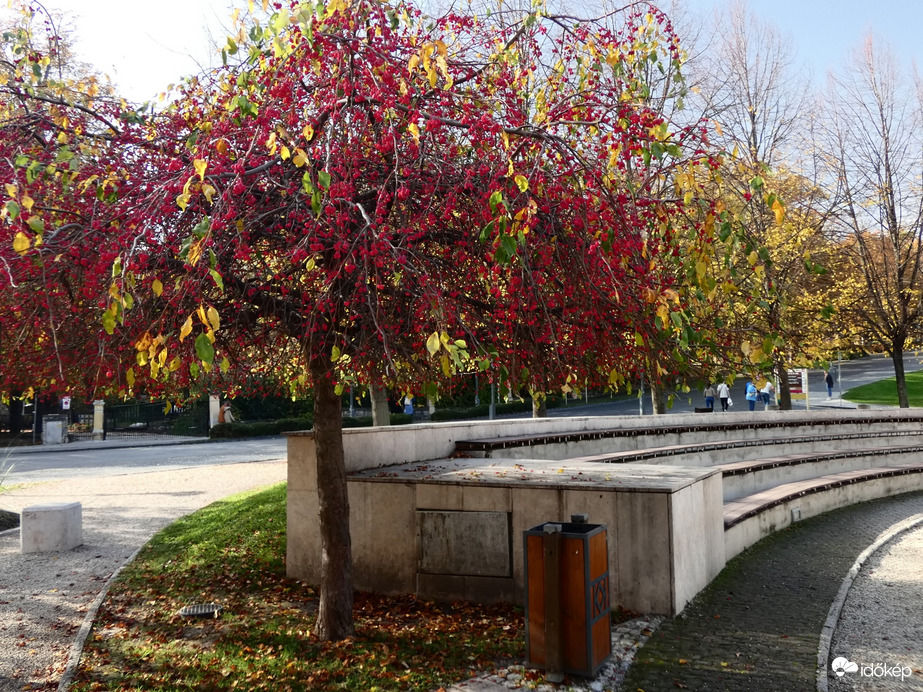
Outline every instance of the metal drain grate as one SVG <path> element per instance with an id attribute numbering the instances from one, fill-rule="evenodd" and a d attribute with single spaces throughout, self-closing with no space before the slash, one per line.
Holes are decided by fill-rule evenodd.
<path id="1" fill-rule="evenodd" d="M 223 609 L 220 605 L 213 603 L 206 603 L 204 604 L 195 604 L 185 606 L 178 611 L 178 614 L 183 617 L 217 618 L 219 614 Z"/>

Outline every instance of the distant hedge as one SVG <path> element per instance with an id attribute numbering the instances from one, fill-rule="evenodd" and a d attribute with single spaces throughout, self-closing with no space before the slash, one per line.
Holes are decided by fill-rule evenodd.
<path id="1" fill-rule="evenodd" d="M 490 404 L 479 404 L 481 405 L 465 408 L 452 408 L 438 409 L 431 415 L 430 420 L 437 422 L 442 422 L 454 420 L 461 420 L 474 418 L 489 417 Z M 495 413 L 502 415 L 513 413 L 532 412 L 532 403 L 530 399 L 520 401 L 502 402 L 495 404 Z M 564 404 L 563 399 L 556 397 L 546 397 L 546 409 L 558 408 Z"/>
<path id="2" fill-rule="evenodd" d="M 309 416 L 300 418 L 285 418 L 274 421 L 219 423 L 211 428 L 210 435 L 211 439 L 224 439 L 273 436 L 286 432 L 311 429 L 314 421 Z M 343 418 L 343 428 L 372 427 L 372 416 L 355 418 Z M 414 422 L 413 415 L 401 414 L 391 414 L 390 419 L 391 425 L 402 425 Z"/>

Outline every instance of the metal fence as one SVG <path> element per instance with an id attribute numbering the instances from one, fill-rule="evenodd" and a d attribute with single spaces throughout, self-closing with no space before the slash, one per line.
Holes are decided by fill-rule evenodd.
<path id="1" fill-rule="evenodd" d="M 207 437 L 209 428 L 209 411 L 207 399 L 189 402 L 182 406 L 175 406 L 166 402 L 140 403 L 112 406 L 106 405 L 104 416 L 104 434 L 106 438 L 149 436 L 162 438 L 176 436 L 195 437 Z"/>

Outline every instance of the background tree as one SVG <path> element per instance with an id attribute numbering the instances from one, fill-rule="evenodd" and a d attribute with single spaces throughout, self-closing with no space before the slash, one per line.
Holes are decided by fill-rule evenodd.
<path id="1" fill-rule="evenodd" d="M 789 364 L 807 358 L 814 343 L 812 327 L 819 317 L 814 303 L 804 299 L 814 293 L 810 289 L 818 263 L 827 204 L 813 179 L 812 168 L 793 153 L 804 148 L 803 131 L 810 122 L 808 81 L 796 69 L 793 49 L 772 24 L 755 17 L 744 2 L 731 3 L 721 26 L 728 28 L 715 51 L 695 66 L 706 73 L 699 95 L 705 109 L 720 124 L 715 139 L 730 153 L 721 172 L 723 183 L 715 192 L 741 229 L 730 269 L 733 279 L 733 291 L 724 314 L 726 328 L 737 337 L 730 350 L 732 371 L 759 372 L 769 367 L 779 380 L 781 408 L 791 408 L 786 371 Z"/>
<path id="2" fill-rule="evenodd" d="M 871 37 L 855 55 L 849 70 L 832 78 L 826 96 L 825 121 L 829 127 L 823 145 L 828 157 L 830 189 L 838 203 L 834 229 L 846 254 L 848 275 L 862 277 L 863 291 L 844 295 L 855 299 L 844 307 L 865 323 L 870 333 L 886 350 L 893 361 L 900 407 L 908 407 L 903 354 L 919 325 L 921 314 L 921 234 L 923 230 L 923 195 L 919 183 L 923 168 L 923 89 L 917 76 L 911 82 L 902 76 L 890 52 L 875 45 Z"/>

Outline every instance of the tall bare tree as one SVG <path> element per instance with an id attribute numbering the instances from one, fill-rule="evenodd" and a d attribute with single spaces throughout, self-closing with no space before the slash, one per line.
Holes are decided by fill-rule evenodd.
<path id="1" fill-rule="evenodd" d="M 842 74 L 831 76 L 826 98 L 828 131 L 824 146 L 829 158 L 830 178 L 839 199 L 837 226 L 844 250 L 848 253 L 850 271 L 862 279 L 863 290 L 852 302 L 852 312 L 865 322 L 872 336 L 886 349 L 894 365 L 900 407 L 908 407 L 903 355 L 923 315 L 923 294 L 921 290 L 923 218 L 923 190 L 919 184 L 923 173 L 923 84 L 915 70 L 909 79 L 886 48 L 878 47 L 870 35 Z"/>

